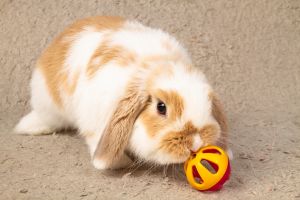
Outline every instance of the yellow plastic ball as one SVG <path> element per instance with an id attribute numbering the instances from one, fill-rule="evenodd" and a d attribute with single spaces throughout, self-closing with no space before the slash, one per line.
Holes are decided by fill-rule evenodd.
<path id="1" fill-rule="evenodd" d="M 216 146 L 207 146 L 202 148 L 197 152 L 192 154 L 189 159 L 185 162 L 184 167 L 187 179 L 191 186 L 196 189 L 202 191 L 210 190 L 212 191 L 221 189 L 223 184 L 229 179 L 230 173 L 230 166 L 229 159 L 225 151 L 220 148 Z"/>

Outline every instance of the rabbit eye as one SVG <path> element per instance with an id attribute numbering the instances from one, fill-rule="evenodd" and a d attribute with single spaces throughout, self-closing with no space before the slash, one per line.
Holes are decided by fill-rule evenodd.
<path id="1" fill-rule="evenodd" d="M 161 101 L 160 100 L 157 104 L 157 109 L 158 113 L 162 115 L 166 115 L 167 108 L 166 107 L 165 103 Z"/>

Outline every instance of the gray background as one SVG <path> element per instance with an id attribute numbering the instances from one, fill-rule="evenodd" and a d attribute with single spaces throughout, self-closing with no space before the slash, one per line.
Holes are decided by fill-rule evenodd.
<path id="1" fill-rule="evenodd" d="M 123 1 L 53 0 L 49 1 L 35 0 L 0 0 L 0 64 L 1 70 L 0 89 L 0 199 L 185 199 L 300 199 L 300 58 L 300 0 L 216 0 L 212 1 L 200 0 L 171 1 L 155 0 Z M 67 25 L 77 19 L 94 15 L 118 15 L 133 19 L 137 19 L 147 25 L 160 28 L 174 35 L 189 51 L 196 65 L 203 69 L 211 83 L 223 100 L 230 123 L 230 141 L 235 157 L 232 163 L 232 178 L 222 191 L 211 194 L 205 194 L 192 190 L 187 184 L 179 167 L 170 167 L 165 173 L 160 169 L 149 168 L 114 172 L 101 172 L 94 169 L 90 163 L 88 152 L 83 140 L 75 134 L 60 134 L 36 137 L 13 136 L 11 129 L 20 117 L 29 111 L 29 81 L 32 69 L 37 58 L 46 45 Z"/>

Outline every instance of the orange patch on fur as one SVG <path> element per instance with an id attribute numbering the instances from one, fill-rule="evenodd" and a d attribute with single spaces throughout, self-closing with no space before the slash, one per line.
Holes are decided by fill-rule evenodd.
<path id="1" fill-rule="evenodd" d="M 87 27 L 92 27 L 98 30 L 110 29 L 111 30 L 116 30 L 121 27 L 124 21 L 123 19 L 119 17 L 98 16 L 80 20 L 76 22 L 70 26 L 55 39 L 42 54 L 37 62 L 37 66 L 42 72 L 45 78 L 46 83 L 50 94 L 57 105 L 61 107 L 62 105 L 62 100 L 60 94 L 60 89 L 66 90 L 67 94 L 72 94 L 76 88 L 79 74 L 75 74 L 71 81 L 67 73 L 62 71 L 67 54 L 74 39 L 72 36 L 81 32 Z"/>
<path id="2" fill-rule="evenodd" d="M 162 150 L 164 152 L 179 158 L 184 156 L 188 156 L 190 152 L 189 148 L 192 146 L 193 140 L 192 136 L 191 135 L 185 136 L 181 136 L 178 134 L 174 133 L 170 133 L 165 137 L 163 138 L 160 144 L 160 150 Z"/>
<path id="3" fill-rule="evenodd" d="M 90 17 L 83 19 L 77 21 L 67 28 L 62 34 L 71 36 L 83 30 L 87 27 L 92 27 L 96 29 L 94 30 L 100 31 L 108 29 L 112 31 L 116 31 L 120 28 L 121 28 L 124 23 L 125 20 L 121 17 L 115 16 L 93 16 L 95 17 Z"/>
<path id="4" fill-rule="evenodd" d="M 151 137 L 155 136 L 156 134 L 164 128 L 168 127 L 173 122 L 177 119 L 180 118 L 184 109 L 184 104 L 183 99 L 177 92 L 173 91 L 168 91 L 156 90 L 152 95 L 152 101 L 154 101 L 154 99 L 158 99 L 162 101 L 166 104 L 167 108 L 167 112 L 166 116 L 162 116 L 157 112 L 156 107 L 156 101 L 154 102 L 149 102 L 148 105 L 142 113 L 141 112 L 140 118 L 145 127 L 146 127 L 147 131 Z"/>
<path id="5" fill-rule="evenodd" d="M 191 123 L 193 122 L 188 121 L 184 126 L 182 130 L 178 131 L 172 131 L 166 134 L 162 139 L 160 145 L 160 149 L 167 153 L 177 157 L 187 156 L 190 152 L 190 148 L 192 147 L 193 143 L 193 135 L 198 133 L 198 129 Z"/>
<path id="6" fill-rule="evenodd" d="M 123 66 L 127 66 L 131 63 L 135 62 L 135 55 L 127 50 L 123 47 L 119 46 L 111 46 L 108 41 L 106 41 L 101 44 L 94 53 L 89 62 L 86 73 L 87 73 L 87 76 L 91 78 L 97 71 L 101 67 L 110 62 L 113 61 L 117 62 L 119 65 Z"/>
<path id="7" fill-rule="evenodd" d="M 167 111 L 169 107 L 169 111 L 167 113 L 168 117 L 172 120 L 174 120 L 180 117 L 181 116 L 184 109 L 184 102 L 182 97 L 175 91 L 168 91 L 158 90 L 155 95 L 155 97 L 156 97 L 165 103 L 167 107 Z"/>
<path id="8" fill-rule="evenodd" d="M 167 118 L 157 115 L 159 114 L 155 111 L 157 110 L 153 111 L 153 107 L 149 105 L 148 105 L 145 110 L 141 113 L 139 118 L 141 119 L 146 129 L 146 132 L 150 135 L 148 136 L 154 137 L 158 132 L 167 127 L 170 126 L 171 120 Z"/>
<path id="9" fill-rule="evenodd" d="M 215 144 L 218 134 L 217 136 L 218 128 L 214 125 L 209 125 L 211 124 L 207 125 L 206 125 L 199 130 L 201 137 L 201 138 L 205 144 Z"/>

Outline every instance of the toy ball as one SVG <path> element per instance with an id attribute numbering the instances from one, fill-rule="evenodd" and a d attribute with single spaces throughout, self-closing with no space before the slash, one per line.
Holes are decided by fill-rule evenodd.
<path id="1" fill-rule="evenodd" d="M 229 179 L 230 175 L 230 166 L 229 159 L 225 151 L 220 148 L 216 146 L 208 146 L 201 148 L 197 153 L 192 153 L 188 160 L 184 163 L 184 170 L 186 174 L 187 179 L 191 186 L 196 189 L 202 191 L 213 191 L 220 190 L 225 182 Z"/>

